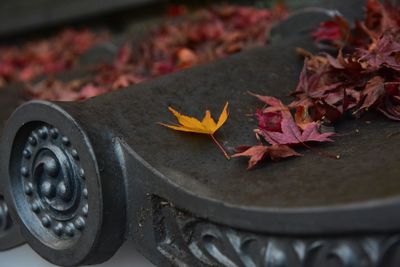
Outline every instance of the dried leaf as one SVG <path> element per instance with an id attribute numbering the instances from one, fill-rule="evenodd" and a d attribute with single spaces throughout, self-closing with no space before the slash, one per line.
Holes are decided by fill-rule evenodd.
<path id="1" fill-rule="evenodd" d="M 284 145 L 275 145 L 269 146 L 260 145 L 256 146 L 244 146 L 236 148 L 238 152 L 231 157 L 250 157 L 248 164 L 248 170 L 253 169 L 255 166 L 268 157 L 275 161 L 290 157 L 298 156 L 302 156 L 302 154 L 298 153 L 292 149 L 288 146 Z"/>
<path id="2" fill-rule="evenodd" d="M 400 96 L 386 95 L 383 102 L 379 108 L 378 106 L 378 110 L 383 114 L 390 119 L 397 121 L 400 121 Z"/>
<path id="3" fill-rule="evenodd" d="M 28 42 L 20 47 L 14 46 L 4 46 L 0 47 L 0 78 L 8 82 L 21 81 L 27 82 L 41 75 L 52 74 L 64 71 L 73 67 L 78 60 L 79 56 L 95 45 L 108 39 L 107 34 L 97 34 L 86 29 L 82 30 L 67 29 L 50 38 L 32 42 Z"/>
<path id="4" fill-rule="evenodd" d="M 158 123 L 161 125 L 169 128 L 174 130 L 186 132 L 196 133 L 209 135 L 223 153 L 228 160 L 230 157 L 225 150 L 221 144 L 215 139 L 214 135 L 217 130 L 227 121 L 229 115 L 228 110 L 228 102 L 227 102 L 217 122 L 215 122 L 211 115 L 211 112 L 207 109 L 204 117 L 202 122 L 195 118 L 183 115 L 171 107 L 169 107 L 170 112 L 176 117 L 180 125 L 171 125 L 163 123 Z"/>
<path id="5" fill-rule="evenodd" d="M 261 129 L 269 131 L 281 131 L 281 125 L 282 117 L 281 112 L 265 112 L 262 110 L 257 110 L 256 115 L 257 118 L 259 123 L 258 126 Z"/>
<path id="6" fill-rule="evenodd" d="M 307 142 L 332 142 L 333 140 L 329 138 L 336 134 L 332 132 L 320 133 L 319 129 L 320 127 L 318 123 L 314 122 L 308 124 L 304 126 L 304 130 L 301 130 L 295 122 L 293 118 L 290 113 L 282 113 L 283 118 L 281 122 L 281 132 L 273 132 L 261 129 L 257 130 L 257 133 L 263 136 L 267 142 L 273 145 L 288 145 L 303 144 Z"/>
<path id="7" fill-rule="evenodd" d="M 385 94 L 385 89 L 384 82 L 383 78 L 379 76 L 376 76 L 369 80 L 362 93 L 365 98 L 362 105 L 358 110 L 367 109 L 371 107 L 377 103 Z"/>
<path id="8" fill-rule="evenodd" d="M 264 114 L 265 113 L 270 112 L 284 111 L 288 111 L 288 107 L 282 103 L 282 101 L 277 98 L 271 96 L 267 96 L 251 93 L 253 92 L 248 92 L 252 95 L 256 97 L 261 101 L 268 105 L 267 107 L 263 109 Z"/>
<path id="9" fill-rule="evenodd" d="M 178 62 L 177 64 L 179 68 L 186 68 L 191 67 L 197 64 L 198 60 L 197 55 L 191 50 L 187 48 L 182 48 L 184 49 L 179 50 L 178 55 Z"/>
<path id="10" fill-rule="evenodd" d="M 187 8 L 182 6 L 170 6 L 167 11 L 168 16 L 163 22 L 142 38 L 140 43 L 128 41 L 120 47 L 113 63 L 100 66 L 89 76 L 82 79 L 81 88 L 68 92 L 72 87 L 69 83 L 60 82 L 57 91 L 63 88 L 66 92 L 59 93 L 49 92 L 53 88 L 41 83 L 37 86 L 44 86 L 35 92 L 29 92 L 33 98 L 55 100 L 78 100 L 82 98 L 105 93 L 176 71 L 213 61 L 256 46 L 263 46 L 268 36 L 268 32 L 274 23 L 286 17 L 287 11 L 280 5 L 270 9 L 263 9 L 222 4 L 200 9 L 189 14 Z M 76 65 L 78 57 L 97 42 L 104 40 L 92 32 L 86 31 L 67 31 L 46 40 L 25 45 L 20 49 L 13 47 L 0 48 L 0 80 L 2 85 L 15 81 L 22 81 L 27 82 L 39 76 L 63 71 Z M 86 88 L 82 93 L 78 92 L 90 85 L 90 91 Z M 95 88 L 100 90 L 94 93 Z M 33 87 L 29 86 L 28 91 Z"/>
<path id="11" fill-rule="evenodd" d="M 295 116 L 294 116 L 296 124 L 303 130 L 311 123 L 313 122 L 313 120 L 310 115 L 308 111 L 308 109 L 303 106 L 298 106 L 296 109 Z"/>
<path id="12" fill-rule="evenodd" d="M 175 130 L 189 132 L 205 134 L 213 135 L 226 121 L 228 117 L 228 104 L 227 102 L 219 118 L 217 124 L 213 119 L 209 110 L 206 111 L 205 116 L 201 122 L 198 119 L 180 114 L 179 112 L 175 110 L 171 107 L 169 107 L 170 112 L 176 117 L 180 125 L 172 125 L 161 123 L 160 124 L 167 127 Z"/>
<path id="13" fill-rule="evenodd" d="M 257 139 L 261 142 L 266 141 L 273 146 L 284 146 L 288 147 L 301 144 L 310 149 L 307 142 L 331 142 L 335 133 L 331 130 L 321 130 L 321 126 L 326 126 L 326 122 L 333 123 L 349 111 L 358 117 L 361 110 L 376 109 L 392 120 L 400 121 L 400 6 L 393 6 L 387 2 L 383 3 L 377 0 L 368 0 L 366 4 L 366 16 L 364 22 L 355 22 L 353 29 L 343 17 L 336 17 L 332 20 L 322 23 L 318 29 L 312 34 L 317 42 L 326 42 L 336 47 L 338 52 L 336 57 L 326 53 L 315 55 L 301 49 L 296 49 L 305 59 L 296 89 L 292 94 L 296 99 L 286 107 L 280 100 L 270 96 L 254 95 L 268 106 L 257 111 L 258 127 L 255 131 Z M 234 156 L 245 156 L 250 157 L 249 168 L 253 167 L 268 156 L 272 157 L 269 147 L 259 146 L 239 148 L 240 152 Z M 316 153 L 333 158 L 339 158 L 341 156 L 318 152 Z"/>
<path id="14" fill-rule="evenodd" d="M 318 29 L 313 32 L 312 35 L 317 42 L 328 41 L 336 44 L 340 47 L 347 41 L 351 38 L 351 29 L 349 23 L 343 17 L 339 16 L 335 16 L 333 20 L 324 22 L 321 23 Z"/>
<path id="15" fill-rule="evenodd" d="M 387 32 L 378 39 L 376 44 L 373 44 L 368 50 L 364 49 L 359 49 L 360 56 L 359 61 L 368 64 L 368 71 L 374 71 L 378 70 L 383 67 L 391 68 L 397 71 L 400 71 L 400 62 L 399 58 L 400 52 L 400 41 L 399 43 L 400 34 L 395 34 L 392 32 Z"/>

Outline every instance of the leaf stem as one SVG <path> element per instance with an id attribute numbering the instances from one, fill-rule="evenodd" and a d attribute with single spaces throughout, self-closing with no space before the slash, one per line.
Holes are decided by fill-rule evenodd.
<path id="1" fill-rule="evenodd" d="M 333 154 L 326 152 L 321 151 L 308 145 L 303 142 L 301 142 L 302 145 L 307 148 L 311 151 L 321 156 L 333 159 L 340 159 L 340 155 L 338 154 Z"/>
<path id="2" fill-rule="evenodd" d="M 215 135 L 210 134 L 210 136 L 213 141 L 221 151 L 228 160 L 230 160 L 231 157 L 228 154 L 224 148 L 214 136 Z"/>

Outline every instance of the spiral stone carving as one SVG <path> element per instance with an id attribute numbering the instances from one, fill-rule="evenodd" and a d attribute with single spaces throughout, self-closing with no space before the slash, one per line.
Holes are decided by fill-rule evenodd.
<path id="1" fill-rule="evenodd" d="M 11 226 L 11 220 L 9 216 L 8 209 L 8 208 L 2 196 L 0 196 L 0 237 L 4 235 Z"/>
<path id="2" fill-rule="evenodd" d="M 193 257 L 197 258 L 200 266 L 247 267 L 315 267 L 327 266 L 338 267 L 391 267 L 399 266 L 399 259 L 397 255 L 400 251 L 400 236 L 394 235 L 349 236 L 325 238 L 284 237 L 263 235 L 241 231 L 207 222 L 197 221 L 192 221 L 182 227 L 183 236 Z"/>
<path id="3" fill-rule="evenodd" d="M 15 225 L 17 225 L 25 241 L 44 259 L 58 266 L 80 266 L 101 263 L 113 255 L 123 241 L 125 232 L 125 204 L 120 197 L 115 198 L 115 192 L 124 192 L 120 170 L 107 160 L 115 160 L 104 152 L 115 152 L 108 147 L 108 136 L 104 136 L 101 129 L 94 131 L 88 125 L 82 126 L 85 120 L 78 114 L 78 110 L 68 109 L 70 113 L 61 107 L 68 104 L 43 101 L 30 101 L 17 109 L 9 119 L 3 133 L 1 146 L 2 157 L 0 171 L 2 178 L 2 189 Z M 118 179 L 110 179 L 114 174 Z"/>
<path id="4" fill-rule="evenodd" d="M 236 229 L 198 218 L 169 206 L 155 204 L 156 210 L 154 217 L 154 230 L 156 234 L 159 252 L 169 261 L 177 266 L 210 267 L 396 267 L 400 266 L 400 234 L 362 234 L 309 237 L 303 236 L 286 236 L 258 233 Z M 168 203 L 164 199 L 161 203 Z"/>
<path id="5" fill-rule="evenodd" d="M 88 201 L 88 192 L 85 179 L 85 171 L 81 166 L 79 152 L 73 145 L 67 136 L 63 135 L 58 129 L 48 125 L 44 125 L 33 130 L 29 136 L 22 152 L 22 158 L 20 171 L 21 183 L 24 189 L 26 200 L 29 204 L 32 212 L 38 217 L 43 227 L 56 236 L 62 239 L 78 238 L 84 231 L 89 210 Z"/>

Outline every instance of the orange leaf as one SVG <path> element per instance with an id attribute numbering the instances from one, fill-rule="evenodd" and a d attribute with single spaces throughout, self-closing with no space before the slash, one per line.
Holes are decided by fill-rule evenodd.
<path id="1" fill-rule="evenodd" d="M 227 102 L 217 122 L 215 122 L 211 115 L 211 112 L 207 109 L 204 117 L 201 121 L 195 118 L 183 115 L 171 107 L 169 107 L 170 112 L 176 117 L 179 123 L 178 125 L 173 125 L 162 123 L 158 123 L 161 125 L 177 131 L 196 133 L 209 135 L 213 141 L 223 153 L 228 160 L 230 157 L 225 150 L 222 145 L 218 142 L 214 136 L 214 134 L 218 129 L 222 127 L 227 120 L 229 115 L 228 112 L 228 102 Z"/>
<path id="2" fill-rule="evenodd" d="M 206 111 L 205 116 L 202 121 L 195 118 L 183 115 L 171 107 L 169 107 L 170 112 L 176 117 L 180 125 L 172 125 L 161 123 L 160 124 L 171 129 L 179 131 L 190 132 L 204 134 L 213 135 L 226 121 L 228 117 L 228 104 L 227 102 L 221 114 L 217 123 L 213 119 L 209 110 Z"/>

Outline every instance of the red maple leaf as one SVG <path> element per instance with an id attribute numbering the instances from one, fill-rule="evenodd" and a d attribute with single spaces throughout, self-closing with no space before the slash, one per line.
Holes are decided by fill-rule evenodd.
<path id="1" fill-rule="evenodd" d="M 400 71 L 400 43 L 399 39 L 400 37 L 400 33 L 387 32 L 379 38 L 376 43 L 373 43 L 368 50 L 364 49 L 360 49 L 360 56 L 359 61 L 369 64 L 368 71 L 375 71 L 383 67 L 391 68 L 397 71 Z"/>
<path id="2" fill-rule="evenodd" d="M 391 4 L 387 1 L 382 1 L 384 4 L 377 0 L 368 0 L 366 4 L 366 9 L 365 24 L 369 31 L 374 32 L 377 36 L 384 32 L 389 31 L 396 28 L 400 25 L 400 17 L 399 13 L 400 11 L 399 7 Z"/>
<path id="3" fill-rule="evenodd" d="M 400 97 L 398 96 L 392 96 L 386 95 L 384 99 L 383 104 L 377 109 L 381 112 L 387 117 L 393 120 L 400 121 Z"/>
<path id="4" fill-rule="evenodd" d="M 81 99 L 86 99 L 94 97 L 102 94 L 107 91 L 106 89 L 96 86 L 92 84 L 87 84 L 89 85 L 86 85 L 80 90 L 78 98 Z"/>
<path id="5" fill-rule="evenodd" d="M 263 109 L 264 114 L 265 113 L 270 112 L 284 111 L 288 111 L 289 110 L 287 106 L 283 104 L 283 102 L 277 98 L 271 96 L 267 96 L 251 93 L 253 92 L 248 92 L 252 95 L 256 97 L 261 101 L 268 105 L 268 106 Z"/>
<path id="6" fill-rule="evenodd" d="M 329 41 L 333 43 L 341 43 L 349 40 L 351 36 L 351 29 L 349 23 L 341 16 L 336 16 L 333 20 L 322 22 L 318 28 L 311 34 L 317 42 L 325 41 Z"/>
<path id="7" fill-rule="evenodd" d="M 361 106 L 358 110 L 368 109 L 369 108 L 374 105 L 379 101 L 380 101 L 385 94 L 385 89 L 384 80 L 381 76 L 376 76 L 371 79 L 370 79 L 362 92 L 362 94 L 364 98 L 363 102 Z"/>
<path id="8" fill-rule="evenodd" d="M 339 25 L 334 21 L 327 21 L 322 23 L 321 23 L 320 27 L 314 32 L 313 32 L 312 36 L 314 37 L 317 42 L 329 40 L 327 41 L 336 41 L 341 40 L 341 35 Z"/>
<path id="9" fill-rule="evenodd" d="M 264 137 L 267 142 L 273 145 L 288 145 L 303 144 L 307 142 L 332 142 L 333 140 L 329 138 L 336 134 L 332 132 L 320 133 L 320 125 L 316 122 L 312 122 L 305 126 L 302 131 L 295 122 L 291 114 L 283 111 L 282 116 L 281 126 L 282 132 L 275 132 L 259 129 L 256 130 L 256 133 Z"/>
<path id="10" fill-rule="evenodd" d="M 243 146 L 236 148 L 237 151 L 238 152 L 231 157 L 250 157 L 248 164 L 248 170 L 253 168 L 262 161 L 268 157 L 275 161 L 290 157 L 298 156 L 302 156 L 302 154 L 298 153 L 288 146 L 284 145 L 275 145 L 269 146 L 259 145 L 257 146 Z"/>
<path id="11" fill-rule="evenodd" d="M 262 112 L 264 111 L 260 109 L 256 111 L 256 116 L 258 120 L 259 124 L 258 127 L 261 129 L 269 131 L 281 131 L 281 125 L 282 117 L 281 112 Z"/>

